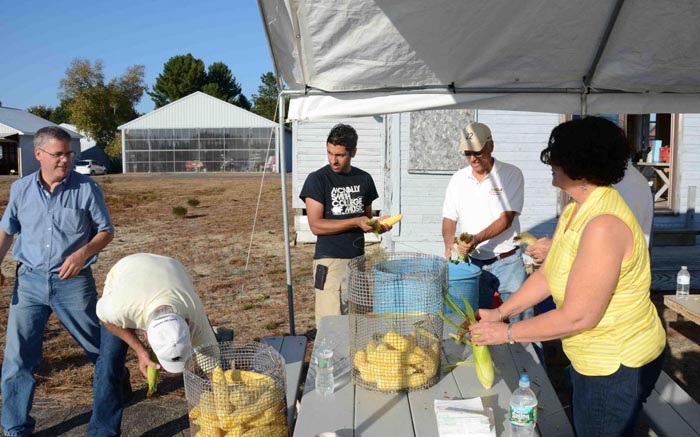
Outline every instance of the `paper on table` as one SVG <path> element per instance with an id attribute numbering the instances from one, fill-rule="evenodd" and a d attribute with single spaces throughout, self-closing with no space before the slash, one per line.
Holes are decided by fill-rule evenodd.
<path id="1" fill-rule="evenodd" d="M 439 437 L 481 436 L 488 437 L 496 437 L 495 428 L 495 422 L 491 408 L 484 409 L 483 405 L 480 398 L 472 398 L 474 399 L 440 400 L 435 399 L 434 404 L 438 428 Z"/>

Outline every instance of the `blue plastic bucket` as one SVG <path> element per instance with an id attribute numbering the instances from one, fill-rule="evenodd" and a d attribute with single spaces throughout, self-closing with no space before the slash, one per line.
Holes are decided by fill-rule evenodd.
<path id="1" fill-rule="evenodd" d="M 393 259 L 377 263 L 373 268 L 374 281 L 373 286 L 373 308 L 375 313 L 410 313 L 415 312 L 436 314 L 443 308 L 442 289 L 445 279 L 444 274 L 445 260 L 438 257 L 433 258 Z"/>
<path id="2" fill-rule="evenodd" d="M 449 284 L 448 293 L 452 299 L 462 310 L 466 310 L 465 306 L 462 299 L 464 296 L 475 312 L 479 307 L 479 280 L 481 273 L 481 268 L 473 264 L 462 262 L 455 264 L 451 262 L 448 265 L 448 272 Z M 445 306 L 446 313 L 451 313 L 452 311 L 449 307 Z"/>

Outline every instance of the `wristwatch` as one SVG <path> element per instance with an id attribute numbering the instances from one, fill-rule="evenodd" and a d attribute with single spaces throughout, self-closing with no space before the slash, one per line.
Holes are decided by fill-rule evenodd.
<path id="1" fill-rule="evenodd" d="M 512 330 L 513 324 L 509 324 L 507 330 L 507 335 L 508 343 L 512 345 L 512 344 L 516 343 L 515 342 L 512 337 Z"/>

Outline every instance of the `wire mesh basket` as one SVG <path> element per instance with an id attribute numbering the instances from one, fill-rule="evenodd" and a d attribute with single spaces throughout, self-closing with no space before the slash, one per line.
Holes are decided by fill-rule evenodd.
<path id="1" fill-rule="evenodd" d="M 351 377 L 354 384 L 373 391 L 392 392 L 421 390 L 433 385 L 439 380 L 441 338 L 443 334 L 443 323 L 438 314 L 443 310 L 445 293 L 447 289 L 447 261 L 443 258 L 425 254 L 396 252 L 388 254 L 366 255 L 352 259 L 348 266 L 348 291 L 350 330 L 350 351 L 353 362 Z"/>
<path id="2" fill-rule="evenodd" d="M 185 393 L 188 405 L 191 435 L 203 437 L 215 436 L 278 437 L 287 437 L 287 413 L 285 391 L 285 365 L 283 357 L 273 348 L 261 343 L 245 343 L 224 342 L 216 344 L 210 344 L 195 348 L 193 355 L 187 361 L 184 372 Z"/>

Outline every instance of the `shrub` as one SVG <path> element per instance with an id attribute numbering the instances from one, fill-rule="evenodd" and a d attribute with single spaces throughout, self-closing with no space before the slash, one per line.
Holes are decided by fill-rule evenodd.
<path id="1" fill-rule="evenodd" d="M 196 207 L 200 204 L 200 202 L 199 200 L 195 198 L 190 198 L 192 199 L 188 199 L 187 203 L 189 206 Z"/>
<path id="2" fill-rule="evenodd" d="M 188 211 L 187 208 L 180 206 L 176 206 L 178 207 L 173 207 L 172 210 L 173 215 L 178 216 L 176 217 L 184 218 L 187 214 Z"/>

